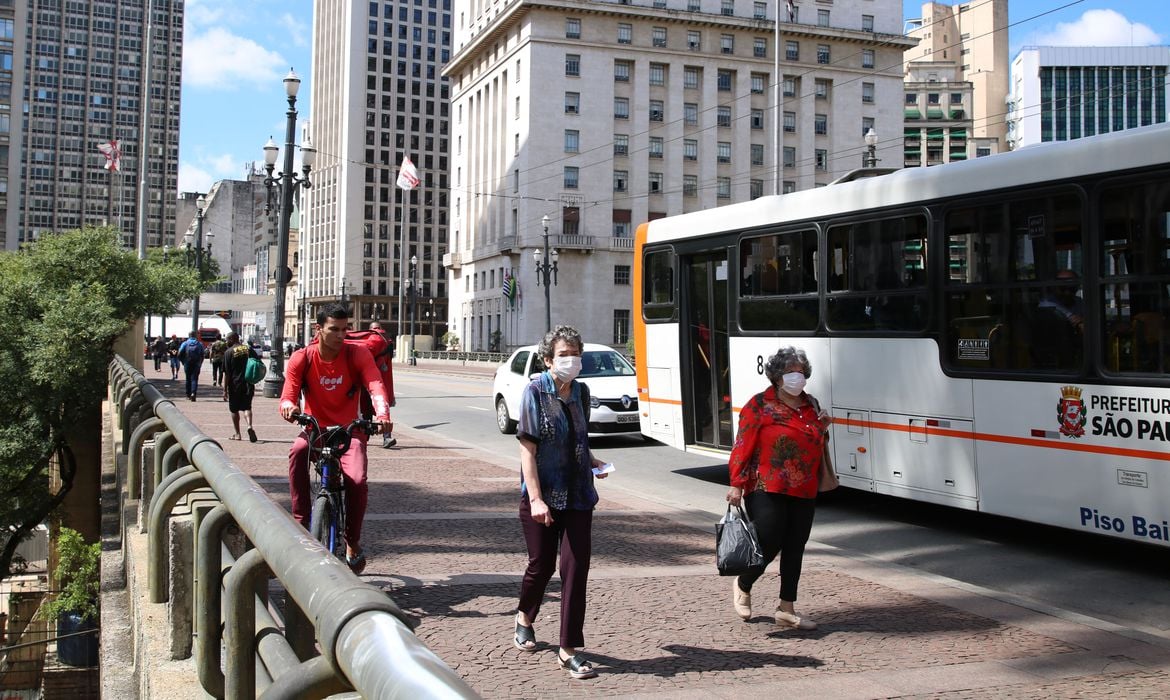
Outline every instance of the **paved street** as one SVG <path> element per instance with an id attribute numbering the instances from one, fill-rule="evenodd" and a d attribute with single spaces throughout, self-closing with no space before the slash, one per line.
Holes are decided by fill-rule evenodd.
<path id="1" fill-rule="evenodd" d="M 837 549 L 813 540 L 806 557 L 798 611 L 821 624 L 816 632 L 781 630 L 770 619 L 778 584 L 774 569 L 756 585 L 756 617 L 744 624 L 730 606 L 730 580 L 714 574 L 713 528 L 695 529 L 693 514 L 671 505 L 668 492 L 649 502 L 614 478 L 600 485 L 602 499 L 596 516 L 585 653 L 600 665 L 599 678 L 575 682 L 555 665 L 560 593 L 555 579 L 535 627 L 540 645 L 535 654 L 518 651 L 511 644 L 514 608 L 525 554 L 517 518 L 518 468 L 508 459 L 491 459 L 463 444 L 438 444 L 435 434 L 400 424 L 396 449 L 370 448 L 370 507 L 363 541 L 371 563 L 362 578 L 386 590 L 402 608 L 419 619 L 418 636 L 485 697 L 649 697 L 694 698 L 791 695 L 795 697 L 1054 698 L 1109 695 L 1128 698 L 1163 698 L 1170 695 L 1170 639 L 1055 609 L 1039 609 L 952 580 Z M 274 400 L 256 397 L 258 444 L 230 441 L 230 416 L 210 382 L 210 366 L 204 371 L 199 402 L 182 399 L 182 381 L 148 367 L 146 374 L 273 496 L 287 507 L 286 455 L 297 429 L 278 419 Z M 432 367 L 398 367 L 398 374 L 459 371 Z"/>

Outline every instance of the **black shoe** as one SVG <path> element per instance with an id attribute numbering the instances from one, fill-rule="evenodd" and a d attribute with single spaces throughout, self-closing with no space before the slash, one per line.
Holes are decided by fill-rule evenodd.
<path id="1" fill-rule="evenodd" d="M 396 446 L 397 442 L 396 438 L 389 436 L 384 438 L 382 448 L 387 449 Z"/>

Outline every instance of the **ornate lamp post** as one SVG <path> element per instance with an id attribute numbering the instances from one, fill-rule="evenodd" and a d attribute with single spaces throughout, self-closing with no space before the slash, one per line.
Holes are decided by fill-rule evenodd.
<path id="1" fill-rule="evenodd" d="M 294 138 L 297 118 L 296 97 L 301 81 L 291 69 L 284 82 L 288 104 L 283 168 L 281 174 L 273 175 L 279 149 L 271 137 L 264 147 L 266 176 L 265 180 L 268 196 L 266 212 L 270 211 L 276 199 L 279 203 L 277 253 L 274 271 L 275 283 L 274 318 L 271 347 L 271 368 L 264 381 L 264 397 L 278 398 L 283 388 L 284 379 L 283 370 L 285 297 L 287 285 L 291 280 L 292 272 L 287 266 L 290 222 L 292 211 L 294 186 L 311 187 L 309 175 L 315 161 L 316 151 L 307 137 L 301 147 L 303 176 L 298 177 L 293 167 Z"/>
<path id="2" fill-rule="evenodd" d="M 432 339 L 432 349 L 434 349 L 435 343 L 434 339 L 435 329 L 435 322 L 434 299 L 432 296 L 428 301 L 429 307 L 428 315 L 430 320 L 430 335 Z"/>
<path id="3" fill-rule="evenodd" d="M 876 156 L 876 147 L 878 140 L 875 130 L 871 127 L 864 136 L 864 140 L 867 148 L 866 166 L 870 168 L 875 168 L 879 160 Z"/>
<path id="4" fill-rule="evenodd" d="M 189 265 L 193 254 L 195 267 L 198 275 L 199 287 L 192 301 L 192 323 L 191 330 L 198 335 L 199 327 L 199 298 L 201 294 L 204 279 L 203 262 L 203 218 L 207 200 L 201 194 L 196 201 L 196 230 L 193 236 L 189 230 L 184 235 L 185 246 Z M 207 254 L 210 258 L 210 249 Z"/>
<path id="5" fill-rule="evenodd" d="M 541 221 L 543 229 L 543 263 L 540 249 L 533 249 L 533 256 L 536 264 L 537 280 L 538 286 L 543 279 L 546 313 L 546 332 L 551 331 L 551 302 L 550 287 L 557 284 L 558 259 L 559 255 L 557 250 L 553 249 L 550 254 L 548 229 L 549 223 L 549 218 L 546 214 Z"/>
<path id="6" fill-rule="evenodd" d="M 412 255 L 410 259 L 410 301 L 411 305 L 410 318 L 410 342 L 408 364 L 413 365 L 417 365 L 417 359 L 415 351 L 415 321 L 417 314 L 417 298 L 419 290 L 417 259 L 417 255 Z"/>

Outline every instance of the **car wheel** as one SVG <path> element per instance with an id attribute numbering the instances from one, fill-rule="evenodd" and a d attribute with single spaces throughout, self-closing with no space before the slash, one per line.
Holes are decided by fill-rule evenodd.
<path id="1" fill-rule="evenodd" d="M 497 398 L 496 403 L 496 414 L 497 426 L 500 432 L 507 435 L 515 433 L 517 428 L 517 422 L 510 417 L 506 403 L 502 396 Z"/>

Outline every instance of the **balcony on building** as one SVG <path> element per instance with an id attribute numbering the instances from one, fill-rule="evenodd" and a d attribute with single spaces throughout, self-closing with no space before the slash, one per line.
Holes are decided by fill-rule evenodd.
<path id="1" fill-rule="evenodd" d="M 453 270 L 457 270 L 461 268 L 461 252 L 448 252 L 443 255 L 442 263 L 445 268 Z"/>

